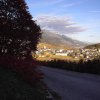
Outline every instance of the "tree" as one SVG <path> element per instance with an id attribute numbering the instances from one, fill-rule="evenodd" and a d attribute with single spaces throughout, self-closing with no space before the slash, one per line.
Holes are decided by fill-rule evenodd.
<path id="1" fill-rule="evenodd" d="M 30 57 L 31 53 L 31 51 L 35 51 L 36 50 L 36 46 L 38 42 L 40 37 L 41 37 L 41 30 L 39 26 L 35 23 L 36 22 L 32 20 L 32 16 L 30 14 L 28 10 L 28 8 L 24 0 L 0 0 L 0 56 L 4 56 L 8 55 L 15 56 L 18 58 L 26 58 Z"/>
<path id="2" fill-rule="evenodd" d="M 36 22 L 32 20 L 32 17 L 29 12 L 25 2 L 24 0 L 0 0 L 0 67 L 6 68 L 11 70 L 17 73 L 26 80 L 30 83 L 33 84 L 33 82 L 34 82 L 40 79 L 42 74 L 41 73 L 41 72 L 36 69 L 37 67 L 35 64 L 34 60 L 32 58 L 31 52 L 34 52 L 36 49 L 37 44 L 41 36 L 41 31 L 40 27 L 36 24 Z"/>

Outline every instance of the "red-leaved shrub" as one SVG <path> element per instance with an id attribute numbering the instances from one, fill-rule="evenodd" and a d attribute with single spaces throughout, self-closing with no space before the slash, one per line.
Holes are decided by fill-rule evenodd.
<path id="1" fill-rule="evenodd" d="M 0 66 L 11 69 L 12 70 L 15 72 L 16 72 L 20 75 L 21 75 L 22 78 L 28 82 L 32 84 L 38 81 L 42 78 L 43 78 L 43 73 L 39 70 L 38 69 L 34 60 L 32 59 L 26 59 L 28 60 L 23 59 L 19 59 L 16 57 L 8 56 L 4 56 L 0 58 Z"/>

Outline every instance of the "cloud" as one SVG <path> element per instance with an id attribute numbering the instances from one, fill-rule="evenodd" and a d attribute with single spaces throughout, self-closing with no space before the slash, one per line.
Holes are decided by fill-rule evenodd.
<path id="1" fill-rule="evenodd" d="M 40 16 L 39 16 L 36 18 L 37 22 L 41 27 L 43 29 L 57 32 L 61 34 L 71 34 L 85 31 L 86 29 L 80 26 L 77 26 L 77 25 L 75 22 L 71 21 L 71 18 L 67 17 L 62 16 L 64 17 L 59 16 L 47 15 L 42 15 Z"/>
<path id="2" fill-rule="evenodd" d="M 71 7 L 76 5 L 76 3 L 68 3 L 70 4 L 65 4 L 60 7 L 68 8 L 66 7 Z"/>
<path id="3" fill-rule="evenodd" d="M 56 0 L 52 1 L 50 0 L 46 0 L 44 4 L 45 5 L 52 5 L 60 3 L 64 1 L 65 0 Z M 46 1 L 47 1 L 47 2 L 46 3 Z"/>
<path id="4" fill-rule="evenodd" d="M 37 7 L 45 6 L 49 6 L 53 5 L 58 4 L 64 1 L 65 0 L 51 0 L 53 1 L 49 0 L 43 0 L 37 1 L 39 0 L 35 1 L 36 2 L 33 1 L 29 2 L 29 6 L 34 7 L 32 6 Z"/>
<path id="5" fill-rule="evenodd" d="M 70 7 L 76 6 L 84 3 L 90 0 L 80 0 L 80 1 L 68 3 L 67 4 L 63 4 L 61 7 L 65 8 Z"/>
<path id="6" fill-rule="evenodd" d="M 81 4 L 83 2 L 75 2 L 73 3 L 63 4 L 61 7 L 65 8 L 75 6 Z"/>
<path id="7" fill-rule="evenodd" d="M 89 37 L 96 37 L 93 35 L 89 35 Z"/>
<path id="8" fill-rule="evenodd" d="M 94 10 L 92 11 L 87 11 L 90 13 L 100 13 L 100 10 Z"/>

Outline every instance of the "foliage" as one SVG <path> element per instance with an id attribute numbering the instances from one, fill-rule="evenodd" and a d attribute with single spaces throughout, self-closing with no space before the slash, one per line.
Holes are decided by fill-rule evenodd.
<path id="1" fill-rule="evenodd" d="M 40 27 L 36 24 L 36 22 L 32 20 L 32 16 L 30 14 L 28 10 L 28 8 L 24 0 L 0 0 L 0 67 L 4 66 L 2 67 L 8 68 L 18 73 L 26 80 L 31 83 L 32 83 L 35 81 L 40 79 L 41 77 L 40 73 L 37 70 L 34 60 L 32 59 L 31 52 L 36 50 L 36 46 L 41 36 L 41 31 Z"/>
<path id="2" fill-rule="evenodd" d="M 46 61 L 38 61 L 38 64 L 48 66 L 50 67 L 63 69 L 67 70 L 80 72 L 85 73 L 99 74 L 100 76 L 100 59 L 96 59 L 92 61 L 83 62 L 81 59 L 79 62 L 72 62 L 64 60 L 58 60 L 54 59 L 56 60 Z"/>
<path id="3" fill-rule="evenodd" d="M 37 68 L 35 64 L 36 64 L 34 60 L 33 59 L 29 60 L 25 60 L 21 59 L 20 60 L 15 57 L 9 56 L 5 56 L 7 57 L 1 57 L 0 60 L 0 67 L 5 67 L 3 68 L 9 69 L 15 72 L 16 73 L 17 73 L 22 77 L 23 77 L 24 80 L 31 84 L 33 84 L 41 79 L 43 76 L 42 72 L 39 70 Z"/>
<path id="4" fill-rule="evenodd" d="M 84 47 L 87 49 L 94 49 L 92 48 L 99 49 L 100 47 L 100 43 L 97 44 L 95 44 Z"/>
<path id="5" fill-rule="evenodd" d="M 35 21 L 32 20 L 32 17 L 29 12 L 25 2 L 23 1 L 25 0 L 0 0 L 0 54 L 1 56 L 10 54 L 8 55 L 16 56 L 18 58 L 25 58 L 30 57 L 30 55 L 32 50 L 34 51 L 36 50 L 36 46 L 38 42 L 41 35 L 40 28 L 35 22 Z"/>
<path id="6" fill-rule="evenodd" d="M 31 85 L 26 83 L 21 76 L 17 74 L 19 73 L 14 73 L 16 72 L 9 70 L 11 69 L 8 69 L 3 66 L 1 67 L 0 65 L 0 100 L 48 100 L 44 98 L 46 98 L 46 95 L 44 90 L 41 86 L 41 84 L 39 81 L 38 84 L 35 84 L 31 86 Z"/>

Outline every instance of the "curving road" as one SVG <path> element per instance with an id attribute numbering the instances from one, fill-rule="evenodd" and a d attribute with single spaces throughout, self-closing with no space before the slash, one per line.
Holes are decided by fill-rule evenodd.
<path id="1" fill-rule="evenodd" d="M 45 76 L 44 80 L 45 82 L 48 86 L 48 87 L 52 89 L 59 94 L 62 98 L 62 100 L 100 100 L 100 76 L 88 74 L 79 73 L 75 72 L 66 71 L 58 69 L 51 68 L 45 67 L 41 67 L 40 69 L 44 72 Z"/>

